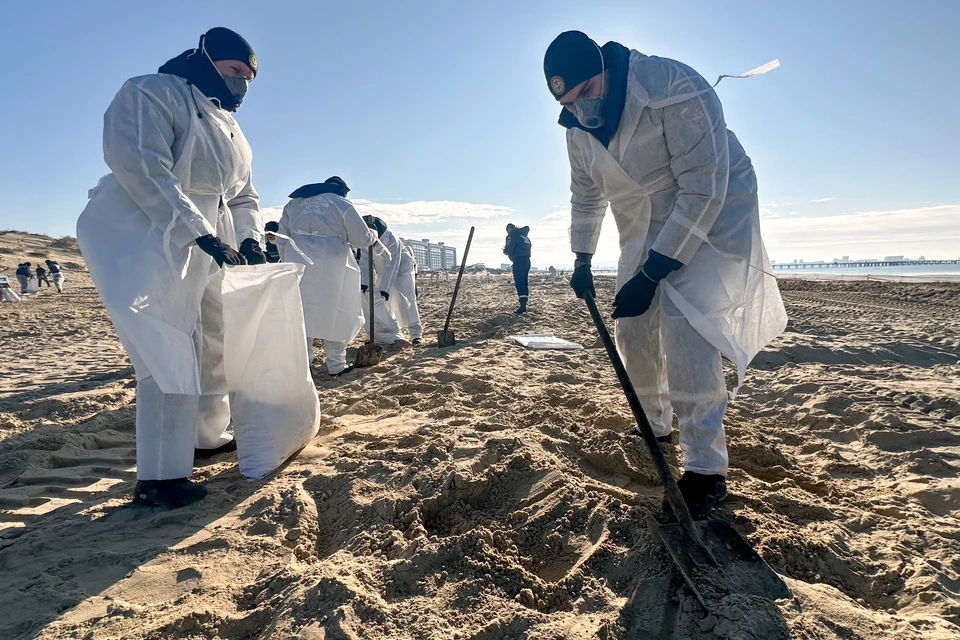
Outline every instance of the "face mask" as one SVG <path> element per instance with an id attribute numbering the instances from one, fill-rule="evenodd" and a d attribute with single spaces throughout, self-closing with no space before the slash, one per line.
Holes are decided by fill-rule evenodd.
<path id="1" fill-rule="evenodd" d="M 245 78 L 225 76 L 222 77 L 230 93 L 235 99 L 238 105 L 241 103 L 247 92 L 249 83 Z"/>
<path id="2" fill-rule="evenodd" d="M 603 110 L 605 102 L 604 87 L 605 69 L 602 52 L 598 46 L 598 52 L 601 58 L 601 89 L 598 97 L 592 98 L 580 98 L 573 102 L 576 118 L 583 127 L 590 129 L 596 129 L 604 125 Z"/>

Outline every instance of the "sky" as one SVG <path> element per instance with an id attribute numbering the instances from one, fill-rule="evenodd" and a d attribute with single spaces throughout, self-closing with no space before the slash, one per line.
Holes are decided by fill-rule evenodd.
<path id="1" fill-rule="evenodd" d="M 197 44 L 199 35 L 212 26 L 227 26 L 242 34 L 256 51 L 261 68 L 237 117 L 254 150 L 254 182 L 267 212 L 277 212 L 294 188 L 336 174 L 347 180 L 359 211 L 381 215 L 398 235 L 463 245 L 470 225 L 478 227 L 469 261 L 500 265 L 505 224 L 530 225 L 534 266 L 569 266 L 569 169 L 558 109 L 542 74 L 543 51 L 559 32 L 578 28 L 601 43 L 614 40 L 640 52 L 682 60 L 713 82 L 722 73 L 741 73 L 777 58 L 782 68 L 748 80 L 726 80 L 717 87 L 728 125 L 738 136 L 758 171 L 763 235 L 771 258 L 779 260 L 897 255 L 960 258 L 960 83 L 956 82 L 960 53 L 956 40 L 960 1 L 826 0 L 780 2 L 688 0 L 684 2 L 541 0 L 461 2 L 180 1 L 155 2 L 41 0 L 4 4 L 0 38 L 8 52 L 2 72 L 0 180 L 0 227 L 71 236 L 90 189 L 107 170 L 102 159 L 102 114 L 127 78 L 154 72 L 164 61 Z M 618 250 L 612 217 L 608 217 L 594 264 L 615 264 Z"/>

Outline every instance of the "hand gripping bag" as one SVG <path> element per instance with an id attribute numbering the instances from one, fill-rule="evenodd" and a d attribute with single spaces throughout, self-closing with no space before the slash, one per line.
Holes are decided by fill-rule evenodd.
<path id="1" fill-rule="evenodd" d="M 299 283 L 304 271 L 304 265 L 289 263 L 276 263 L 248 266 L 226 267 L 218 274 L 223 298 L 224 344 L 224 365 L 241 474 L 250 479 L 259 479 L 276 469 L 311 440 L 318 432 L 320 417 L 319 399 L 307 362 L 306 338 Z"/>

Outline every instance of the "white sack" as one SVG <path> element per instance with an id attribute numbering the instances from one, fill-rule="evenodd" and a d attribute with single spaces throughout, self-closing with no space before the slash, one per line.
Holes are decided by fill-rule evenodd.
<path id="1" fill-rule="evenodd" d="M 300 284 L 304 267 L 293 262 L 224 268 L 219 275 L 223 297 L 224 346 L 224 365 L 238 450 L 240 472 L 249 479 L 259 479 L 273 471 L 308 443 L 318 433 L 320 414 L 318 395 L 309 371 Z"/>

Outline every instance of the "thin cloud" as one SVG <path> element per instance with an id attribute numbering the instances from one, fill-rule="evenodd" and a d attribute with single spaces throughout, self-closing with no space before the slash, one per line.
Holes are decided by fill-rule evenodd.
<path id="1" fill-rule="evenodd" d="M 810 199 L 809 203 L 814 204 L 828 202 L 832 201 L 836 199 L 835 197 L 826 197 L 828 198 L 823 198 L 811 200 Z"/>
<path id="2" fill-rule="evenodd" d="M 830 259 L 844 255 L 878 256 L 889 255 L 924 255 L 928 257 L 955 258 L 960 250 L 960 203 L 906 209 L 865 211 L 826 216 L 785 218 L 770 218 L 763 221 L 763 234 L 770 256 L 780 260 L 797 258 L 812 259 Z"/>

